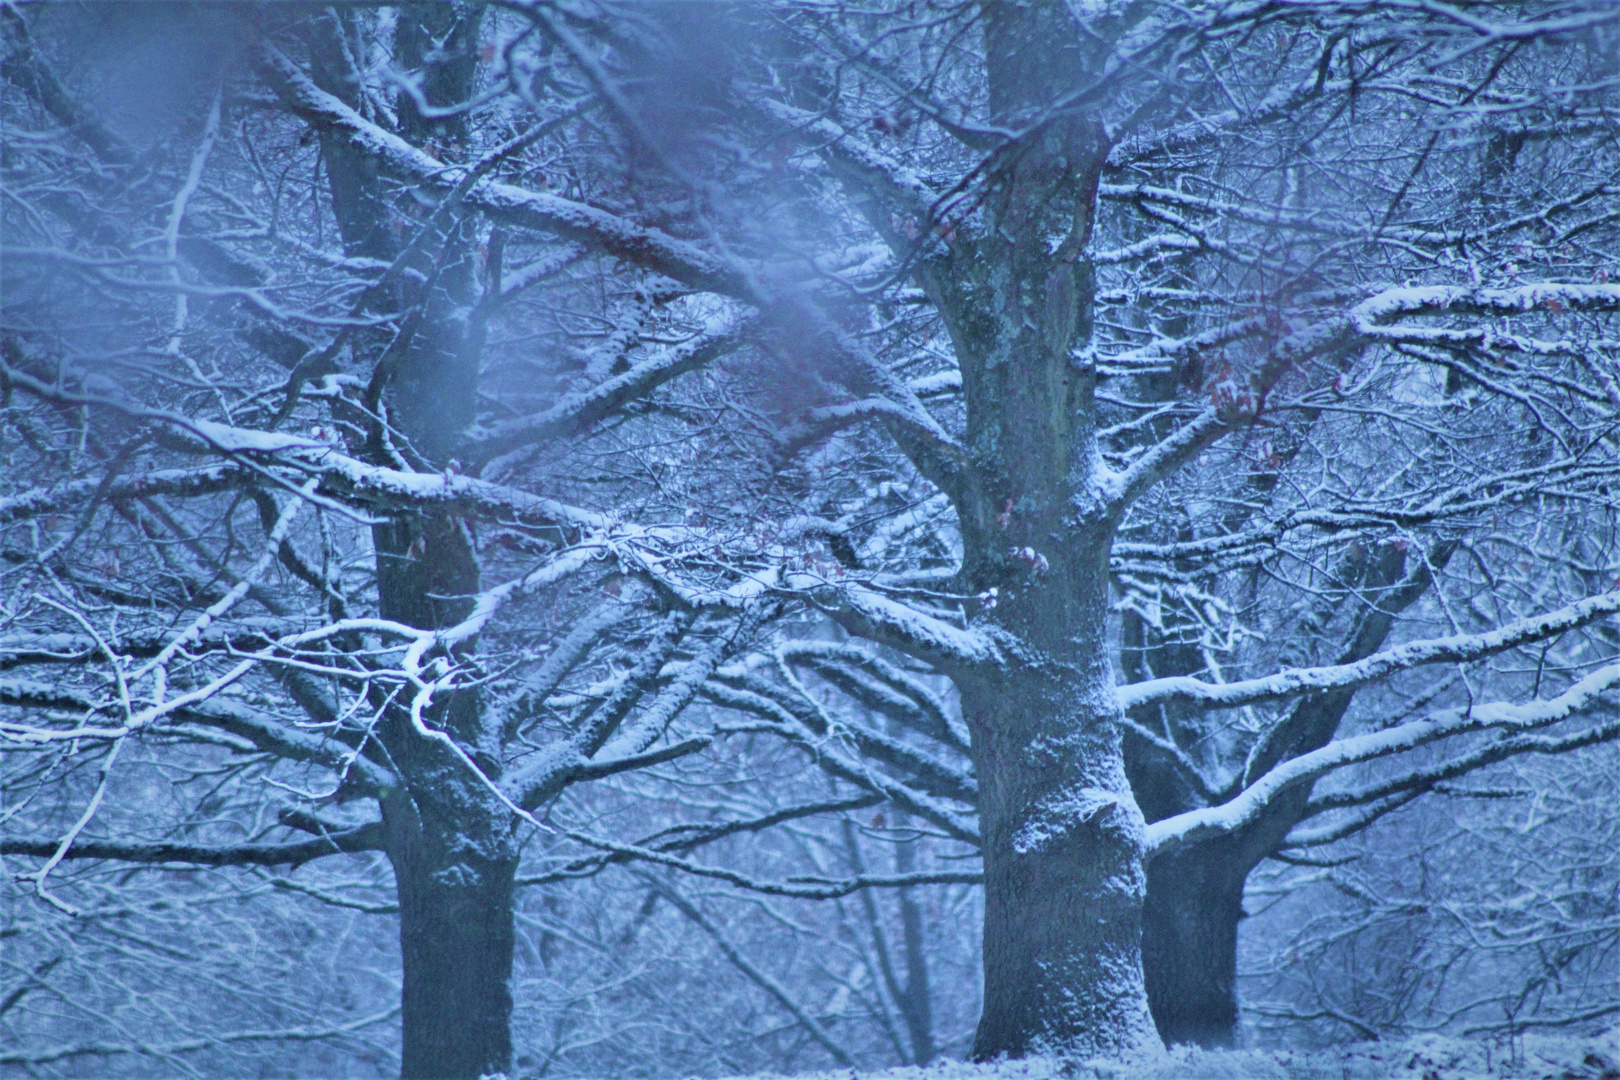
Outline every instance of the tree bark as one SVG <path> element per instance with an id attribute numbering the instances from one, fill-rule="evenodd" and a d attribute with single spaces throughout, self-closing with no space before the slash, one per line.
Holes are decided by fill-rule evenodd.
<path id="1" fill-rule="evenodd" d="M 1054 1051 L 1093 1056 L 1129 1056 L 1154 1042 L 1141 965 L 1143 823 L 1125 779 L 1109 686 L 1040 685 L 1029 672 L 1013 672 L 1004 682 L 963 685 L 964 712 L 973 733 L 985 867 L 984 1006 L 972 1053 L 976 1060 Z"/>
<path id="2" fill-rule="evenodd" d="M 434 820 L 433 811 L 421 812 L 407 795 L 383 800 L 389 854 L 397 881 L 403 978 L 401 1005 L 403 1036 L 401 1078 L 408 1080 L 475 1078 L 509 1069 L 512 1057 L 510 980 L 514 953 L 513 892 L 517 861 L 506 822 L 489 821 L 490 833 L 475 842 L 464 813 L 457 821 Z"/>
<path id="3" fill-rule="evenodd" d="M 1210 1048 L 1237 1046 L 1239 1010 L 1236 982 L 1238 929 L 1243 915 L 1243 886 L 1250 866 L 1224 843 L 1211 843 L 1153 861 L 1147 868 L 1147 895 L 1143 916 L 1142 955 L 1148 999 L 1159 1035 L 1167 1045 L 1190 1043 Z"/>

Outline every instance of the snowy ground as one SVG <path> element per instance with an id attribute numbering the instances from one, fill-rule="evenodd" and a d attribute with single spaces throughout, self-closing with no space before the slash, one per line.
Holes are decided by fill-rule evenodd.
<path id="1" fill-rule="evenodd" d="M 1525 1080 L 1620 1080 L 1620 1027 L 1588 1038 L 1528 1034 L 1512 1040 L 1464 1039 L 1426 1037 L 1398 1043 L 1363 1042 L 1316 1052 L 1257 1050 L 1218 1052 L 1179 1048 L 1158 1059 L 1130 1065 L 1045 1058 L 978 1065 L 952 1061 L 921 1068 L 909 1067 L 865 1073 L 847 1070 L 804 1075 L 796 1080 L 1385 1080 L 1486 1080 L 1490 1078 L 1521 1078 Z"/>

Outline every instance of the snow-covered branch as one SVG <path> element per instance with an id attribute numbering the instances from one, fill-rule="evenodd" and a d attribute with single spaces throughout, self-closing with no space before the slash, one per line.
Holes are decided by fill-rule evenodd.
<path id="1" fill-rule="evenodd" d="M 678 376 L 700 368 L 742 345 L 746 340 L 755 322 L 749 319 L 721 317 L 710 321 L 704 330 L 690 340 L 651 357 L 585 391 L 567 395 L 541 413 L 502 422 L 472 431 L 465 442 L 469 460 L 482 461 L 524 445 L 567 437 L 580 432 Z"/>
<path id="2" fill-rule="evenodd" d="M 68 859 L 100 859 L 147 864 L 181 863 L 204 866 L 295 866 L 330 855 L 382 849 L 382 825 L 374 823 L 332 832 L 310 840 L 282 843 L 258 843 L 218 845 L 165 842 L 143 842 L 78 839 L 60 857 Z M 57 855 L 60 843 L 55 840 L 30 840 L 14 837 L 0 838 L 0 854 L 46 858 Z"/>
<path id="3" fill-rule="evenodd" d="M 1179 701 L 1219 708 L 1229 708 L 1317 691 L 1357 687 L 1419 665 L 1471 661 L 1556 636 L 1620 612 L 1620 590 L 1595 596 L 1543 615 L 1524 618 L 1488 632 L 1423 640 L 1382 651 L 1355 663 L 1283 671 L 1275 675 L 1226 683 L 1209 683 L 1183 676 L 1151 680 L 1119 687 L 1118 693 L 1124 709 L 1146 704 Z"/>
<path id="4" fill-rule="evenodd" d="M 1337 740 L 1320 749 L 1286 761 L 1260 777 L 1235 798 L 1219 806 L 1197 809 L 1149 824 L 1145 839 L 1151 858 L 1205 838 L 1230 833 L 1257 817 L 1280 793 L 1344 767 L 1404 752 L 1454 735 L 1494 728 L 1511 733 L 1549 726 L 1595 705 L 1606 691 L 1620 683 L 1620 665 L 1610 665 L 1592 672 L 1555 698 L 1519 705 L 1502 702 L 1484 703 L 1444 713 L 1432 719 L 1408 723 L 1379 732 Z"/>
<path id="5" fill-rule="evenodd" d="M 496 219 L 589 245 L 599 251 L 658 272 L 684 284 L 744 299 L 751 299 L 747 283 L 730 268 L 695 245 L 675 239 L 658 230 L 640 227 L 604 210 L 549 194 L 486 179 L 469 190 L 465 200 Z M 461 177 L 458 167 L 445 165 L 405 140 L 366 120 L 341 100 L 321 90 L 292 60 L 270 45 L 264 48 L 262 68 L 294 112 L 310 123 L 376 159 L 383 170 L 438 191 L 449 191 Z"/>

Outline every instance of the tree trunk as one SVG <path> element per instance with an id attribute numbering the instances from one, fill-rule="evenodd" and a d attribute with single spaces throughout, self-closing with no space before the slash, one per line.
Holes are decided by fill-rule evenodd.
<path id="1" fill-rule="evenodd" d="M 1143 913 L 1142 960 L 1149 1003 L 1159 1035 L 1167 1045 L 1190 1043 L 1215 1049 L 1237 1045 L 1236 951 L 1244 881 L 1250 865 L 1229 838 L 1221 838 L 1149 862 L 1146 873 L 1147 891 Z M 1121 666 L 1128 682 L 1139 682 L 1156 677 L 1201 674 L 1206 663 L 1196 642 L 1197 629 L 1177 621 L 1155 630 L 1135 611 L 1126 611 L 1121 626 Z M 1126 773 L 1146 819 L 1153 822 L 1204 805 L 1203 799 L 1165 753 L 1140 737 L 1126 736 Z M 1144 728 L 1197 736 L 1198 710 L 1173 704 L 1138 708 L 1130 717 Z"/>
<path id="2" fill-rule="evenodd" d="M 951 332 L 962 369 L 967 466 L 953 493 L 963 534 L 965 583 L 986 601 L 983 619 L 1014 645 L 1000 664 L 954 675 L 973 742 L 985 867 L 984 1008 L 972 1051 L 977 1059 L 1045 1052 L 1125 1058 L 1157 1045 L 1141 969 L 1144 822 L 1126 778 L 1106 625 L 1109 599 L 1108 555 L 1117 521 L 1096 446 L 1095 368 L 1080 354 L 1094 328 L 1095 276 L 1089 256 L 1100 176 L 1108 151 L 1107 135 L 1093 114 L 1051 112 L 1051 106 L 1086 80 L 1093 38 L 1062 0 L 983 5 L 989 106 L 996 122 L 1011 130 L 1039 131 L 1009 146 L 988 179 L 982 232 L 953 238 L 949 255 L 922 276 Z"/>
<path id="3" fill-rule="evenodd" d="M 400 910 L 400 939 L 403 964 L 402 1009 L 403 1040 L 401 1074 L 403 1080 L 468 1080 L 509 1069 L 512 1055 L 510 1025 L 513 1002 L 509 986 L 514 954 L 513 892 L 517 861 L 515 846 L 505 841 L 503 822 L 489 821 L 496 835 L 469 837 L 466 822 L 426 821 L 408 795 L 384 800 L 388 852 L 395 872 Z"/>
<path id="4" fill-rule="evenodd" d="M 906 976 L 905 986 L 896 999 L 912 1045 L 912 1064 L 928 1065 L 938 1053 L 932 1034 L 932 1003 L 922 911 L 913 889 L 898 889 L 897 901 L 900 909 Z M 916 872 L 916 841 L 911 840 L 896 844 L 895 870 L 901 875 Z M 895 814 L 897 829 L 909 825 L 908 816 L 898 810 Z"/>
<path id="5" fill-rule="evenodd" d="M 1142 936 L 1142 959 L 1153 1018 L 1165 1044 L 1191 1043 L 1210 1048 L 1234 1047 L 1239 1043 L 1239 1011 L 1236 985 L 1238 933 L 1247 874 L 1284 844 L 1288 833 L 1304 816 L 1314 785 L 1305 783 L 1283 794 L 1245 828 L 1158 858 L 1148 865 Z M 1375 559 L 1358 564 L 1352 557 L 1337 568 L 1337 577 L 1348 584 L 1342 593 L 1328 593 L 1310 625 L 1317 634 L 1341 604 L 1358 589 L 1370 603 L 1354 621 L 1337 662 L 1350 664 L 1382 648 L 1398 614 L 1423 595 L 1433 582 L 1430 567 L 1444 567 L 1456 545 L 1449 542 L 1439 545 L 1409 573 L 1405 546 L 1389 545 Z M 1357 691 L 1351 689 L 1306 695 L 1263 738 L 1250 758 L 1245 783 L 1284 760 L 1322 747 L 1333 738 Z M 1131 783 L 1149 820 L 1158 820 L 1202 804 L 1173 768 L 1146 741 L 1132 740 Z M 1161 643 L 1154 648 L 1162 663 L 1151 674 L 1191 674 L 1197 669 L 1193 657 L 1183 649 Z M 1135 678 L 1147 643 L 1139 620 L 1126 619 L 1124 666 Z M 1158 726 L 1146 715 L 1135 718 L 1146 726 Z M 1308 663 L 1314 658 L 1300 655 L 1294 662 Z"/>
<path id="6" fill-rule="evenodd" d="M 1238 926 L 1243 916 L 1242 899 L 1248 864 L 1222 845 L 1206 844 L 1153 861 L 1147 869 L 1147 897 L 1143 913 L 1142 956 L 1148 999 L 1158 1031 L 1166 1045 L 1190 1043 L 1210 1048 L 1237 1046 L 1238 1004 L 1236 985 Z"/>
<path id="7" fill-rule="evenodd" d="M 514 882 L 518 859 L 513 817 L 460 759 L 416 731 L 402 706 L 379 695 L 373 700 L 385 716 L 377 734 L 406 787 L 381 799 L 388 855 L 394 869 L 399 903 L 402 970 L 402 1077 L 468 1080 L 511 1068 L 511 977 L 514 953 Z M 368 355 L 375 366 L 371 388 L 408 444 L 394 451 L 412 454 L 421 465 L 443 466 L 455 437 L 474 420 L 482 339 L 464 317 L 477 295 L 470 225 L 462 222 L 425 243 L 420 259 L 426 294 L 398 287 L 382 302 L 417 306 L 419 321 L 406 320 L 397 338 L 356 336 L 355 355 Z M 480 569 L 471 534 L 453 513 L 399 513 L 373 527 L 380 615 L 424 629 L 451 626 L 465 618 L 480 586 Z M 402 10 L 396 25 L 395 60 L 408 68 L 423 68 L 427 96 L 440 106 L 465 100 L 472 92 L 481 4 L 445 3 Z M 392 260 L 402 248 L 384 184 L 368 150 L 322 136 L 333 208 L 349 253 Z M 488 745 L 478 691 L 464 689 L 432 703 L 426 723 L 455 737 L 489 778 L 498 775 L 499 749 Z M 310 43 L 313 74 L 323 88 L 353 103 L 357 79 L 344 38 L 351 14 L 339 8 L 313 26 Z M 438 142 L 440 152 L 457 152 L 466 142 L 465 117 L 423 118 L 410 98 L 401 98 L 400 132 L 419 145 Z M 380 464 L 393 464 L 382 429 L 375 423 L 364 451 Z"/>
<path id="8" fill-rule="evenodd" d="M 512 998 L 509 986 L 514 956 L 514 880 L 519 858 L 512 813 L 473 774 L 467 763 L 418 733 L 398 703 L 388 705 L 378 732 L 406 788 L 382 799 L 387 851 L 394 870 L 399 903 L 402 969 L 402 1079 L 470 1080 L 510 1068 Z M 451 518 L 399 516 L 375 529 L 382 614 L 423 627 L 452 625 L 467 615 L 467 595 L 478 588 L 478 564 L 464 529 Z M 424 718 L 429 727 L 453 733 L 487 775 L 498 776 L 499 755 L 481 744 L 482 705 L 477 691 L 469 688 L 435 702 Z M 401 555 L 399 548 L 407 545 L 420 553 Z"/>
<path id="9" fill-rule="evenodd" d="M 1040 685 L 1033 673 L 1023 671 L 999 683 L 963 685 L 963 705 L 973 733 L 985 867 L 984 1006 L 973 1049 L 976 1060 L 1054 1051 L 1092 1056 L 1129 1056 L 1155 1043 L 1141 968 L 1143 822 L 1126 782 L 1111 704 L 1112 686 Z"/>

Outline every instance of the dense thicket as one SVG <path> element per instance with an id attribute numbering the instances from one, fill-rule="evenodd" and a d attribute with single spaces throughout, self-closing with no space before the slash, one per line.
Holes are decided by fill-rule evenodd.
<path id="1" fill-rule="evenodd" d="M 1252 913 L 1245 999 L 1261 1029 L 1334 1037 L 1605 1022 L 1620 932 L 1613 847 L 1620 384 L 1616 117 L 1620 12 L 1609 3 L 1370 3 L 1351 0 L 723 4 L 81 5 L 5 7 L 0 371 L 0 698 L 8 920 L 0 1063 L 31 1070 L 347 1072 L 459 1078 L 509 1071 L 660 1075 L 1055 1052 L 1103 1056 L 1240 1039 L 1240 923 Z"/>

